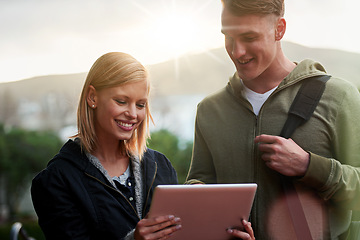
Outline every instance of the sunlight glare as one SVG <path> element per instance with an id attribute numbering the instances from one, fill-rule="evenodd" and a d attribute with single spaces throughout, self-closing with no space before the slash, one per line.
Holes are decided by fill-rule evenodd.
<path id="1" fill-rule="evenodd" d="M 151 36 L 148 40 L 154 44 L 154 48 L 159 49 L 164 53 L 172 53 L 176 57 L 184 53 L 194 50 L 194 46 L 193 44 L 196 37 L 196 30 L 199 26 L 196 26 L 196 20 L 192 16 L 188 15 L 182 15 L 178 13 L 166 14 L 168 15 L 161 16 L 156 19 L 154 24 L 151 29 Z"/>

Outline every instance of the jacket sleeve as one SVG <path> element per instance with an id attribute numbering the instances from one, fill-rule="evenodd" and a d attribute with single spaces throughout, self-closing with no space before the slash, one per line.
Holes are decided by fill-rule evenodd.
<path id="1" fill-rule="evenodd" d="M 171 162 L 164 154 L 154 150 L 150 149 L 149 148 L 147 152 L 149 155 L 150 159 L 154 159 L 151 161 L 157 162 L 157 167 L 159 172 L 157 176 L 158 179 L 156 179 L 157 184 L 178 184 L 177 172 L 176 171 L 172 165 Z"/>
<path id="2" fill-rule="evenodd" d="M 73 239 L 71 240 L 79 239 L 83 240 L 90 239 L 90 234 L 86 226 L 86 219 L 80 212 L 81 205 L 80 207 L 73 198 L 70 191 L 60 172 L 53 170 L 45 169 L 32 180 L 31 192 L 33 204 L 38 217 L 39 224 L 47 240 L 63 239 Z"/>
<path id="3" fill-rule="evenodd" d="M 169 159 L 164 155 L 163 155 L 167 164 L 169 175 L 169 183 L 167 184 L 178 184 L 178 180 L 177 173 L 175 169 L 172 165 Z"/>
<path id="4" fill-rule="evenodd" d="M 339 104 L 337 114 L 335 121 L 332 139 L 333 145 L 334 158 L 328 158 L 317 155 L 310 152 L 310 162 L 308 170 L 302 181 L 308 185 L 316 189 L 320 195 L 326 200 L 330 200 L 336 203 L 339 203 L 349 209 L 360 210 L 360 133 L 360 96 L 358 90 L 353 87 L 348 87 L 340 105 Z"/>
<path id="5" fill-rule="evenodd" d="M 208 183 L 217 183 L 217 180 L 214 165 L 212 159 L 211 153 L 208 147 L 205 139 L 203 136 L 201 128 L 201 116 L 200 111 L 198 106 L 198 110 L 195 122 L 195 130 L 194 145 L 192 157 L 188 175 L 185 184 Z"/>

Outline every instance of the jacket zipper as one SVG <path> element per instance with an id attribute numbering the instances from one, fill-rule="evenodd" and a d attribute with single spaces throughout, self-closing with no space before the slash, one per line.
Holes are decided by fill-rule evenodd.
<path id="1" fill-rule="evenodd" d="M 258 183 L 258 173 L 257 175 L 258 169 L 258 149 L 255 143 L 252 144 L 253 148 L 253 152 L 252 150 L 254 164 L 253 175 L 254 181 Z M 253 140 L 259 133 L 258 124 L 259 120 L 259 116 L 256 116 L 255 119 L 255 126 L 254 136 Z M 258 206 L 257 208 L 258 202 L 256 198 L 255 199 L 253 211 L 253 216 L 257 216 L 257 214 Z M 250 219 L 250 221 L 255 221 L 254 223 L 255 228 L 259 229 L 257 225 L 259 224 L 255 224 L 255 222 L 258 222 L 257 219 Z M 260 116 L 260 111 L 259 114 Z"/>
<path id="2" fill-rule="evenodd" d="M 150 186 L 148 190 L 146 200 L 144 205 L 143 212 L 144 214 L 149 198 L 150 192 L 154 183 L 157 172 L 157 164 L 155 161 L 155 172 Z"/>
<path id="3" fill-rule="evenodd" d="M 93 179 L 97 181 L 108 188 L 109 188 L 117 192 L 118 193 L 123 197 L 133 210 L 138 219 L 140 220 L 139 216 L 138 216 L 137 212 L 127 198 L 117 189 L 103 182 L 97 178 L 85 172 L 85 176 L 86 175 Z"/>

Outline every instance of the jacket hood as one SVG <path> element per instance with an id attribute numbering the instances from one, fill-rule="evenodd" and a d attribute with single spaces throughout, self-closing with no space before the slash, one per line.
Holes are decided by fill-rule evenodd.
<path id="1" fill-rule="evenodd" d="M 48 166 L 55 162 L 59 161 L 60 160 L 64 160 L 71 163 L 79 169 L 83 171 L 88 168 L 89 164 L 91 164 L 86 156 L 85 152 L 83 151 L 82 150 L 80 144 L 75 140 L 68 140 L 63 146 L 60 150 L 58 154 L 54 156 L 54 157 L 48 164 Z"/>
<path id="2" fill-rule="evenodd" d="M 290 72 L 288 76 L 280 83 L 279 87 L 285 86 L 302 80 L 311 77 L 323 75 L 326 75 L 326 71 L 324 67 L 318 62 L 309 59 L 305 59 L 307 60 L 304 60 L 299 63 L 294 62 L 297 65 L 292 72 Z"/>
<path id="3" fill-rule="evenodd" d="M 80 170 L 84 172 L 87 172 L 93 175 L 98 173 L 98 168 L 94 168 L 95 165 L 91 162 L 85 151 L 81 147 L 80 143 L 78 139 L 74 139 L 76 140 L 68 140 L 63 146 L 60 150 L 58 154 L 48 163 L 48 167 L 49 166 L 54 163 L 60 161 L 65 161 L 70 163 Z M 140 160 L 136 157 L 131 157 L 131 162 L 133 167 L 140 168 Z"/>

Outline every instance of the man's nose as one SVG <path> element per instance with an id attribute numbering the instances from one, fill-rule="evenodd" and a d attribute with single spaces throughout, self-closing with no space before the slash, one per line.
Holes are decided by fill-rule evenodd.
<path id="1" fill-rule="evenodd" d="M 242 42 L 234 41 L 232 45 L 232 52 L 231 52 L 233 57 L 236 59 L 238 59 L 245 55 L 246 52 L 244 44 L 240 43 Z"/>

